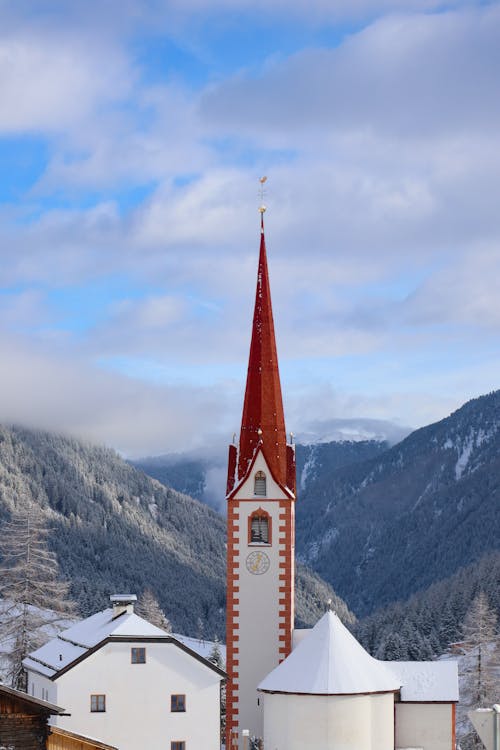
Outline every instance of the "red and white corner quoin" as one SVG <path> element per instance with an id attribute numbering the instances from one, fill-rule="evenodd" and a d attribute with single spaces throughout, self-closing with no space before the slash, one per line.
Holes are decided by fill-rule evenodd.
<path id="1" fill-rule="evenodd" d="M 296 490 L 294 446 L 287 443 L 268 272 L 263 215 L 265 209 L 261 207 L 261 233 L 255 304 L 246 387 L 239 442 L 229 447 L 227 494 L 227 670 L 229 677 L 227 688 L 227 723 L 226 748 L 234 748 L 243 729 L 248 729 L 251 735 L 262 736 L 262 711 L 256 689 L 259 682 L 291 652 L 294 618 L 294 506 Z"/>

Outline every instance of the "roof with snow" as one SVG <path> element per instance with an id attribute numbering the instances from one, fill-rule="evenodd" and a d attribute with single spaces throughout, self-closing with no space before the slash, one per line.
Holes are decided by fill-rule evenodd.
<path id="1" fill-rule="evenodd" d="M 458 679 L 456 662 L 388 662 L 375 659 L 364 649 L 333 612 L 327 612 L 310 632 L 298 644 L 288 657 L 261 682 L 258 689 L 264 692 L 327 695 L 349 695 L 400 691 L 401 702 L 453 702 L 458 700 Z"/>
<path id="2" fill-rule="evenodd" d="M 401 702 L 457 702 L 459 698 L 458 676 L 457 661 L 449 660 L 450 661 L 404 662 L 386 662 L 398 678 L 401 684 Z"/>
<path id="3" fill-rule="evenodd" d="M 109 608 L 85 619 L 67 629 L 25 658 L 23 664 L 26 669 L 34 671 L 53 679 L 111 639 L 129 640 L 145 639 L 164 640 L 168 643 L 173 643 L 224 676 L 223 672 L 179 640 L 134 613 L 124 612 L 117 616 L 113 616 L 113 609 Z"/>
<path id="4" fill-rule="evenodd" d="M 337 695 L 389 692 L 400 690 L 400 682 L 384 662 L 378 661 L 368 654 L 342 623 L 335 613 L 327 612 L 284 661 L 261 682 L 257 689 L 267 692 L 299 693 L 304 694 Z"/>

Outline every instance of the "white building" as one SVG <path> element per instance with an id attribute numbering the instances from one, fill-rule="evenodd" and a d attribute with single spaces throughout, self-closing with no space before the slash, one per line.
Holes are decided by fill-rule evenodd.
<path id="1" fill-rule="evenodd" d="M 333 612 L 327 612 L 312 630 L 295 632 L 301 639 L 289 656 L 262 681 L 258 688 L 263 697 L 264 729 L 264 747 L 274 750 L 389 750 L 395 749 L 455 750 L 454 728 L 455 703 L 459 699 L 456 662 L 385 662 L 375 659 L 366 652 Z"/>
<path id="2" fill-rule="evenodd" d="M 28 693 L 65 707 L 70 716 L 57 717 L 54 723 L 63 729 L 94 737 L 124 750 L 220 750 L 220 685 L 225 673 L 175 638 L 133 613 L 133 596 L 112 596 L 113 606 L 86 619 L 71 627 L 27 657 L 24 662 L 28 675 Z"/>

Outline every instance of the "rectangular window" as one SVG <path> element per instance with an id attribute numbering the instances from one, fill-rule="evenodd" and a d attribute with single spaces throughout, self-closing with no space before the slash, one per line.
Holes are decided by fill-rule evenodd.
<path id="1" fill-rule="evenodd" d="M 92 694 L 91 697 L 91 709 L 90 707 L 91 712 L 106 712 L 106 696 L 102 694 Z"/>
<path id="2" fill-rule="evenodd" d="M 146 648 L 131 648 L 131 664 L 142 664 L 146 663 Z"/>
<path id="3" fill-rule="evenodd" d="M 186 712 L 186 702 L 184 694 L 171 694 L 171 712 Z"/>
<path id="4" fill-rule="evenodd" d="M 185 741 L 172 741 L 171 744 L 171 750 L 184 750 L 186 749 L 186 745 Z"/>

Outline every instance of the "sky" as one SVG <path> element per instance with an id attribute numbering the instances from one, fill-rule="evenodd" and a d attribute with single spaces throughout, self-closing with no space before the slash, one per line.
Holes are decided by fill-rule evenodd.
<path id="1" fill-rule="evenodd" d="M 172 452 L 217 450 L 238 431 L 244 391 L 259 244 L 259 177 L 266 175 L 266 236 L 287 426 L 297 434 L 324 435 L 335 425 L 392 425 L 412 429 L 443 418 L 467 400 L 500 387 L 500 2 L 418 0 L 45 0 L 0 0 L 0 421 L 58 430 L 112 446 L 128 458 Z"/>

